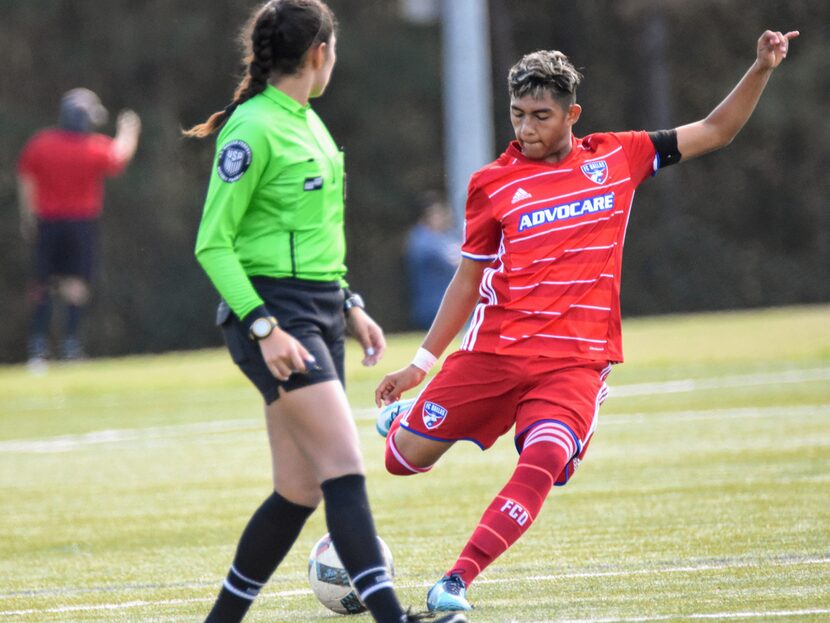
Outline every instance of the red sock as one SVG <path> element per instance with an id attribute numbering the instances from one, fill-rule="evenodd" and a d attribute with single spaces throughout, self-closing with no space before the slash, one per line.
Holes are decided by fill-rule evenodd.
<path id="1" fill-rule="evenodd" d="M 516 468 L 511 478 L 485 511 L 480 521 L 448 575 L 458 573 L 467 586 L 492 562 L 509 548 L 530 526 L 537 516 L 557 476 L 574 453 L 576 446 L 569 432 L 556 423 L 545 422 L 536 427 L 528 434 Z"/>

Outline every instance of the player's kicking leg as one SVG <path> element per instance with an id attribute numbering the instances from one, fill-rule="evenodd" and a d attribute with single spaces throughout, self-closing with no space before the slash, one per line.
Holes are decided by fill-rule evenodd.
<path id="1" fill-rule="evenodd" d="M 517 466 L 511 478 L 489 505 L 455 563 L 447 572 L 428 592 L 427 605 L 430 611 L 451 611 L 471 609 L 466 593 L 470 585 L 481 572 L 526 532 L 538 515 L 553 485 L 560 482 L 570 473 L 569 466 L 580 447 L 569 428 L 557 422 L 539 422 L 527 432 Z"/>

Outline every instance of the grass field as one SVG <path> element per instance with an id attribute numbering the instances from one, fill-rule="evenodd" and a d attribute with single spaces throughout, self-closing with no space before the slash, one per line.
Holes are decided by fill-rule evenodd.
<path id="1" fill-rule="evenodd" d="M 830 305 L 798 308 L 629 320 L 625 325 L 627 361 L 610 375 L 612 390 L 588 456 L 570 485 L 556 490 L 530 532 L 480 577 L 470 592 L 473 622 L 806 621 L 830 621 Z M 269 491 L 269 460 L 259 400 L 222 351 L 207 351 L 54 366 L 45 377 L 31 377 L 23 367 L 0 367 L 0 622 L 198 622 L 209 609 L 248 516 Z M 407 362 L 420 336 L 394 336 L 382 367 L 362 370 L 356 349 L 349 350 L 349 394 L 359 425 L 377 524 L 395 556 L 398 586 L 404 602 L 422 606 L 426 589 L 454 559 L 485 506 L 511 472 L 516 457 L 508 438 L 484 454 L 468 443 L 457 446 L 431 474 L 400 480 L 384 473 L 381 440 L 374 432 L 371 393 L 382 374 Z M 245 620 L 263 623 L 341 621 L 314 601 L 305 578 L 308 550 L 325 529 L 318 511 Z"/>

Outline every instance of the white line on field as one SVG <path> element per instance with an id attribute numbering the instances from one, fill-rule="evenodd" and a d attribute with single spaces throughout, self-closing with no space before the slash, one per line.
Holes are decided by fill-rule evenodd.
<path id="1" fill-rule="evenodd" d="M 4 410 L 0 414 L 15 412 L 20 413 L 30 411 L 59 411 L 67 409 L 70 405 L 81 406 L 86 409 L 104 409 L 113 410 L 126 407 L 137 408 L 146 408 L 162 402 L 167 405 L 176 404 L 183 404 L 190 408 L 203 404 L 212 404 L 229 402 L 237 404 L 241 401 L 257 402 L 257 396 L 252 387 L 223 387 L 185 390 L 181 389 L 172 390 L 168 388 L 155 391 L 129 390 L 125 392 L 97 392 L 92 394 L 74 395 L 57 394 L 34 397 L 21 397 L 8 400 L 3 406 Z"/>
<path id="2" fill-rule="evenodd" d="M 120 610 L 147 606 L 174 605 L 215 601 L 214 598 L 191 598 L 189 599 L 180 599 L 158 600 L 153 601 L 147 600 L 137 600 L 120 603 L 100 604 L 65 606 L 41 609 L 33 609 L 0 611 L 0 616 L 20 616 L 32 614 L 59 613 L 87 611 L 114 610 Z"/>
<path id="3" fill-rule="evenodd" d="M 256 430 L 262 426 L 262 420 L 253 418 L 194 423 L 136 429 L 109 429 L 77 435 L 66 435 L 40 439 L 0 441 L 0 452 L 29 453 L 53 453 L 70 451 L 82 447 L 99 444 L 160 439 L 196 434 L 236 432 Z M 634 384 L 611 387 L 611 396 L 621 397 L 695 391 L 722 388 L 830 380 L 830 367 L 774 373 L 703 379 L 690 379 L 660 383 Z M 642 414 L 619 414 L 605 417 L 604 422 L 608 424 L 645 418 L 664 417 L 680 418 L 689 420 L 728 417 L 756 417 L 825 414 L 830 405 L 814 405 L 801 407 L 777 407 L 694 411 L 676 411 Z M 376 417 L 377 410 L 372 408 L 354 408 L 354 416 L 357 421 L 370 421 Z"/>
<path id="4" fill-rule="evenodd" d="M 784 371 L 772 373 L 765 373 L 701 379 L 689 379 L 675 380 L 656 383 L 643 383 L 615 386 L 609 385 L 609 397 L 622 397 L 659 394 L 692 392 L 700 390 L 755 386 L 761 385 L 797 383 L 815 381 L 830 380 L 830 368 L 816 368 L 810 369 Z"/>
<path id="5" fill-rule="evenodd" d="M 243 420 L 227 420 L 135 429 L 112 429 L 96 431 L 77 435 L 66 435 L 36 440 L 12 440 L 0 442 L 0 452 L 37 453 L 48 453 L 63 452 L 90 445 L 131 441 L 142 441 L 198 434 L 221 433 L 252 430 L 265 426 L 261 420 L 247 419 Z"/>
<path id="6" fill-rule="evenodd" d="M 826 380 L 830 380 L 830 367 L 753 374 L 699 379 L 684 379 L 652 383 L 641 383 L 609 386 L 610 396 L 622 397 L 671 393 L 693 392 L 698 390 Z M 72 403 L 80 402 L 86 408 L 118 409 L 126 407 L 150 407 L 161 399 L 168 405 L 172 404 L 169 390 L 164 390 L 162 394 L 150 392 L 128 392 L 128 398 L 122 393 L 101 393 L 80 397 L 69 397 L 61 395 L 32 398 L 28 397 L 15 399 L 6 402 L 3 413 L 20 413 L 28 411 L 63 411 Z M 242 387 L 216 389 L 212 388 L 176 391 L 174 395 L 175 404 L 183 403 L 190 407 L 204 403 L 215 404 L 225 402 L 237 403 L 246 399 L 257 400 L 253 389 Z"/>
<path id="7" fill-rule="evenodd" d="M 576 578 L 593 578 L 619 576 L 626 577 L 630 576 L 675 573 L 691 573 L 740 568 L 751 568 L 814 565 L 830 564 L 830 556 L 809 558 L 792 558 L 776 560 L 762 559 L 729 561 L 672 567 L 659 567 L 644 569 L 556 574 L 532 576 L 521 578 L 521 582 L 564 581 Z M 214 597 L 204 598 L 148 600 L 135 600 L 119 603 L 62 606 L 40 609 L 12 610 L 0 611 L 0 616 L 18 616 L 42 613 L 56 613 L 80 611 L 115 610 L 151 606 L 156 606 L 211 602 Z M 639 618 L 583 619 L 570 621 L 566 623 L 599 623 L 648 621 L 675 618 L 719 618 L 714 614 L 659 615 L 649 618 Z M 311 595 L 310 589 L 293 589 L 263 593 L 260 599 L 284 598 Z M 760 612 L 754 613 L 724 613 L 727 618 L 738 618 L 750 616 L 758 617 L 766 615 L 775 616 L 786 616 L 776 613 L 785 611 Z M 477 584 L 492 584 L 517 583 L 517 578 L 479 579 Z M 401 584 L 400 588 L 410 589 L 427 587 L 432 584 L 428 582 Z M 800 613 L 822 613 L 830 611 L 818 610 L 793 611 L 794 615 Z M 0 597 L 14 597 L 19 595 L 0 595 Z M 552 619 L 539 623 L 555 623 Z"/>
<path id="8" fill-rule="evenodd" d="M 763 418 L 768 417 L 791 418 L 801 418 L 830 415 L 830 403 L 826 404 L 794 406 L 750 407 L 721 409 L 646 412 L 636 413 L 616 413 L 602 416 L 600 424 L 603 428 L 616 425 L 627 425 L 663 419 L 669 419 L 673 422 L 715 419 Z"/>
<path id="9" fill-rule="evenodd" d="M 830 613 L 830 609 L 804 609 L 800 610 L 792 610 L 741 612 L 696 613 L 688 614 L 679 614 L 627 617 L 598 618 L 582 619 L 550 619 L 532 623 L 634 623 L 671 620 L 717 620 L 786 617 L 791 617 Z"/>
<path id="10" fill-rule="evenodd" d="M 257 431 L 264 427 L 260 419 L 236 419 L 136 429 L 110 429 L 75 435 L 67 435 L 41 439 L 0 441 L 0 453 L 37 454 L 66 452 L 89 446 L 115 443 L 140 442 L 206 434 Z M 830 415 L 830 404 L 789 407 L 755 407 L 690 411 L 669 411 L 638 413 L 620 413 L 603 416 L 602 427 L 637 423 L 659 419 L 683 420 L 687 421 L 713 419 L 778 417 L 791 418 L 825 416 Z M 357 421 L 370 421 L 376 418 L 376 409 L 354 409 L 354 416 Z"/>

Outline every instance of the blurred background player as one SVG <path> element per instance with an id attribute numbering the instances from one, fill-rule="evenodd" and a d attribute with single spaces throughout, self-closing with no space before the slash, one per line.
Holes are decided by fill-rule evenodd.
<path id="1" fill-rule="evenodd" d="M 405 255 L 405 264 L 409 287 L 409 300 L 410 320 L 414 326 L 420 329 L 428 329 L 437 313 L 443 294 L 451 279 L 460 261 L 460 240 L 455 230 L 451 210 L 445 199 L 437 193 L 429 192 L 424 195 L 417 204 L 419 211 L 419 220 L 408 234 Z"/>
<path id="2" fill-rule="evenodd" d="M 53 289 L 64 303 L 66 312 L 60 356 L 68 361 L 84 357 L 80 327 L 82 310 L 88 302 L 97 259 L 99 222 L 103 207 L 105 178 L 121 173 L 134 156 L 138 143 L 141 125 L 138 115 L 128 109 L 118 115 L 114 139 L 93 130 L 106 122 L 108 113 L 95 93 L 85 88 L 77 88 L 65 93 L 60 104 L 58 127 L 40 131 L 25 144 L 18 163 L 18 181 L 22 235 L 34 244 L 34 274 L 28 295 L 33 306 L 28 344 L 29 366 L 35 371 L 42 369 L 50 353 L 49 342 Z"/>
<path id="3" fill-rule="evenodd" d="M 466 592 L 472 581 L 533 525 L 553 485 L 565 485 L 583 457 L 597 424 L 598 410 L 608 391 L 604 381 L 613 364 L 623 361 L 619 294 L 623 244 L 635 188 L 663 167 L 728 146 L 750 117 L 771 75 L 787 55 L 789 42 L 799 34 L 767 31 L 757 41 L 756 60 L 729 95 L 705 119 L 667 131 L 598 133 L 579 139 L 571 132 L 582 111 L 575 98 L 581 76 L 565 55 L 557 51 L 539 51 L 523 57 L 509 72 L 510 111 L 516 139 L 497 160 L 473 174 L 469 188 L 461 263 L 443 299 L 440 310 L 412 364 L 383 378 L 376 391 L 376 403 L 389 405 L 378 417 L 378 431 L 387 433 L 386 467 L 393 475 L 425 473 L 459 439 L 471 440 L 484 450 L 515 425 L 514 441 L 520 458 L 512 476 L 486 510 L 455 562 L 427 593 L 429 610 L 470 610 Z M 461 344 L 411 405 L 395 404 L 402 392 L 418 385 L 473 312 L 473 320 Z"/>
<path id="4" fill-rule="evenodd" d="M 329 7 L 319 0 L 271 0 L 255 10 L 245 31 L 247 73 L 229 106 L 186 133 L 202 138 L 217 132 L 216 153 L 196 245 L 196 257 L 222 298 L 217 317 L 232 359 L 263 396 L 272 461 L 273 489 L 250 519 L 239 540 L 233 562 L 205 623 L 238 623 L 290 549 L 315 508 L 324 500 L 327 526 L 337 552 L 362 601 L 378 623 L 407 623 L 418 619 L 401 609 L 379 546 L 367 495 L 358 436 L 344 389 L 344 339 L 347 329 L 364 349 L 364 365 L 374 365 L 382 356 L 386 345 L 382 330 L 364 310 L 363 300 L 345 287 L 344 156 L 309 102 L 326 91 L 336 62 L 336 21 Z"/>

